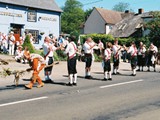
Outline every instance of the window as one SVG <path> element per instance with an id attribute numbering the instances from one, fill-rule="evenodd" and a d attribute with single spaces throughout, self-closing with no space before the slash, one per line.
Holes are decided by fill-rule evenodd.
<path id="1" fill-rule="evenodd" d="M 27 15 L 27 21 L 30 22 L 36 22 L 37 20 L 37 14 L 36 10 L 29 9 Z"/>
<path id="2" fill-rule="evenodd" d="M 128 25 L 126 23 L 122 25 L 117 29 L 122 30 Z"/>
<path id="3" fill-rule="evenodd" d="M 39 44 L 39 31 L 38 30 L 34 30 L 27 29 L 25 30 L 27 34 L 28 33 L 32 34 L 33 40 L 34 45 L 35 44 Z"/>

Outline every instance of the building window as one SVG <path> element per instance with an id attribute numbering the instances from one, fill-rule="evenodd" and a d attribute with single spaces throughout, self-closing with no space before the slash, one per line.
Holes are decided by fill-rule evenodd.
<path id="1" fill-rule="evenodd" d="M 27 15 L 27 21 L 30 22 L 36 22 L 37 20 L 37 14 L 36 10 L 29 9 Z"/>
<path id="2" fill-rule="evenodd" d="M 39 44 L 39 31 L 38 30 L 34 30 L 27 29 L 25 30 L 27 34 L 28 33 L 32 34 L 33 40 L 34 45 L 35 44 Z"/>
<path id="3" fill-rule="evenodd" d="M 128 25 L 126 24 L 127 23 L 123 24 L 117 29 L 121 30 L 126 29 L 124 28 Z"/>

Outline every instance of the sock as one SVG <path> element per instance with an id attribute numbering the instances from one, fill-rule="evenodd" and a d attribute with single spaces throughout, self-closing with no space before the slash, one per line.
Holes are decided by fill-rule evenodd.
<path id="1" fill-rule="evenodd" d="M 74 83 L 77 83 L 77 74 L 74 74 Z"/>
<path id="2" fill-rule="evenodd" d="M 112 78 L 111 74 L 111 70 L 109 73 L 109 78 Z"/>
<path id="3" fill-rule="evenodd" d="M 45 80 L 48 80 L 48 76 L 46 74 L 45 76 Z"/>
<path id="4" fill-rule="evenodd" d="M 71 85 L 73 82 L 73 74 L 70 74 L 69 77 Z"/>
<path id="5" fill-rule="evenodd" d="M 104 72 L 104 78 L 106 78 L 107 80 L 108 76 L 107 78 L 108 73 L 106 72 Z"/>
<path id="6" fill-rule="evenodd" d="M 49 79 L 51 79 L 51 75 L 49 75 Z"/>
<path id="7" fill-rule="evenodd" d="M 114 69 L 114 73 L 116 74 L 117 73 L 117 69 Z"/>
<path id="8" fill-rule="evenodd" d="M 137 74 L 136 73 L 136 69 L 133 69 L 133 75 Z"/>
<path id="9" fill-rule="evenodd" d="M 91 76 L 90 72 L 88 72 L 88 76 Z"/>

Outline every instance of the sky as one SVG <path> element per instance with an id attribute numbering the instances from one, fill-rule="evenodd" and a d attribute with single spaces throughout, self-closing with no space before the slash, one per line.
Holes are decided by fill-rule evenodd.
<path id="1" fill-rule="evenodd" d="M 139 7 L 140 8 L 143 8 L 145 12 L 151 11 L 160 10 L 160 0 L 80 0 L 78 1 L 85 5 L 83 7 L 84 10 L 95 7 L 101 7 L 107 9 L 112 10 L 113 6 L 118 3 L 121 2 L 129 3 L 130 4 L 130 8 L 134 10 L 134 12 L 138 12 Z M 64 4 L 66 0 L 55 0 L 59 7 L 65 6 L 64 5 Z M 95 2 L 98 1 L 100 2 Z"/>

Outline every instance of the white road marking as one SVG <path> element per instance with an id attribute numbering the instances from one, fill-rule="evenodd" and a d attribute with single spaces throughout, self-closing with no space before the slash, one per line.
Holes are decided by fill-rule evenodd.
<path id="1" fill-rule="evenodd" d="M 45 96 L 45 97 L 34 98 L 32 99 L 23 100 L 15 102 L 8 103 L 2 104 L 0 104 L 0 108 L 1 107 L 12 105 L 23 103 L 34 101 L 45 99 L 49 98 Z"/>
<path id="2" fill-rule="evenodd" d="M 145 80 L 141 79 L 140 80 L 136 80 L 127 82 L 120 83 L 109 85 L 99 87 L 102 89 L 105 88 L 108 88 L 122 85 L 130 84 L 139 82 L 143 82 Z"/>

